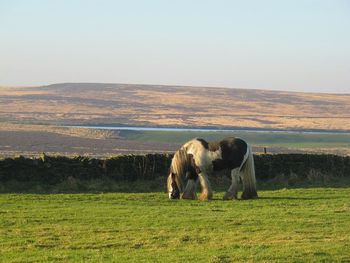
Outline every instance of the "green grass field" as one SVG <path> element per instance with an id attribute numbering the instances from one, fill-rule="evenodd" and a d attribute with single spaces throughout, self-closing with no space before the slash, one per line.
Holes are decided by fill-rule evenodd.
<path id="1" fill-rule="evenodd" d="M 333 133 L 320 134 L 316 133 L 280 132 L 250 132 L 246 131 L 238 132 L 219 132 L 207 131 L 203 132 L 183 131 L 120 131 L 120 135 L 125 138 L 130 140 L 149 141 L 169 142 L 174 143 L 183 143 L 195 137 L 200 137 L 209 141 L 212 140 L 220 140 L 225 137 L 234 136 L 242 138 L 249 142 L 250 144 L 260 146 L 268 146 L 294 148 L 350 148 L 350 134 L 348 133 L 341 134 Z"/>
<path id="2" fill-rule="evenodd" d="M 179 200 L 175 201 L 168 200 L 166 194 L 161 192 L 149 193 L 68 194 L 0 194 L 0 262 L 110 262 L 248 262 L 267 261 L 282 262 L 350 262 L 350 188 L 299 188 L 261 191 L 259 199 L 246 201 L 221 201 L 222 193 L 216 193 L 213 201 L 208 202 Z"/>

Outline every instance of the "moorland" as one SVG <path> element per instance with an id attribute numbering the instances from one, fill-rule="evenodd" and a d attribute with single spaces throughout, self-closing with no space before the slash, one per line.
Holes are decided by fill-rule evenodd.
<path id="1" fill-rule="evenodd" d="M 267 146 L 269 153 L 310 152 L 324 152 L 338 154 L 349 154 L 350 137 L 349 133 L 337 134 L 333 131 L 350 132 L 350 94 L 326 94 L 220 88 L 119 84 L 83 83 L 63 83 L 36 87 L 0 87 L 0 153 L 5 156 L 18 154 L 33 155 L 43 152 L 51 154 L 107 155 L 125 153 L 173 152 L 185 141 L 194 137 L 202 137 L 206 139 L 216 139 L 232 135 L 239 136 L 251 142 L 255 147 L 255 152 L 262 152 Z M 66 127 L 70 125 L 108 125 L 170 127 L 204 127 L 249 129 L 282 130 L 294 131 L 294 133 L 261 133 L 247 132 L 218 134 L 214 132 L 198 133 L 180 132 L 118 131 L 96 130 Z M 331 132 L 326 134 L 304 134 L 299 132 L 307 130 Z"/>

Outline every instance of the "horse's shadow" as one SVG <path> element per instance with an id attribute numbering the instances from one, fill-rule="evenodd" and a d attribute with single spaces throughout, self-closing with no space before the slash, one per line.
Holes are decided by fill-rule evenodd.
<path id="1" fill-rule="evenodd" d="M 262 200 L 326 200 L 335 199 L 335 197 L 280 197 L 268 196 L 265 196 L 257 198 L 259 201 L 259 199 Z"/>
<path id="2" fill-rule="evenodd" d="M 266 196 L 262 196 L 264 197 L 260 197 L 253 199 L 244 199 L 238 198 L 240 199 L 235 199 L 234 201 L 242 201 L 242 202 L 247 201 L 251 201 L 268 200 L 290 200 L 304 200 L 304 201 L 308 200 L 312 201 L 319 200 L 327 200 L 336 199 L 336 197 L 280 197 Z M 214 198 L 211 200 L 216 201 L 231 201 L 233 200 L 224 200 L 221 198 Z"/>

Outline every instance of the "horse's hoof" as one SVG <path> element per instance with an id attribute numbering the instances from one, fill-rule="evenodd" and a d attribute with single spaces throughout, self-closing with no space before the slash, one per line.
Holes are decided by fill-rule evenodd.
<path id="1" fill-rule="evenodd" d="M 246 200 L 253 199 L 257 199 L 258 197 L 257 193 L 255 192 L 251 193 L 247 193 L 243 192 L 241 198 L 241 199 Z"/>
<path id="2" fill-rule="evenodd" d="M 223 200 L 236 200 L 237 199 L 237 195 L 231 194 L 232 193 L 227 193 L 223 196 Z"/>
<path id="3" fill-rule="evenodd" d="M 182 197 L 182 199 L 189 200 L 191 200 L 196 199 L 191 195 L 187 195 L 183 194 Z"/>
<path id="4" fill-rule="evenodd" d="M 205 201 L 212 200 L 213 195 L 211 194 L 204 193 L 206 194 L 201 194 L 199 198 L 199 200 Z"/>

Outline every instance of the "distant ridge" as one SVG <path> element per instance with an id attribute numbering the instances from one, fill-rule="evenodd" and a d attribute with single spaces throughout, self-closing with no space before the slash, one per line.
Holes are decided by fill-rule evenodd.
<path id="1" fill-rule="evenodd" d="M 84 85 L 89 86 L 94 85 L 99 86 L 104 85 L 127 86 L 132 86 L 153 87 L 151 88 L 160 87 L 181 88 L 216 89 L 230 89 L 246 91 L 261 91 L 274 92 L 287 93 L 316 94 L 341 95 L 350 96 L 350 92 L 339 92 L 335 93 L 329 92 L 323 92 L 301 91 L 289 91 L 274 89 L 266 89 L 244 88 L 234 88 L 222 86 L 205 86 L 191 85 L 163 84 L 152 84 L 130 83 L 119 83 L 97 82 L 64 82 L 62 83 L 56 83 L 37 86 L 0 86 L 0 87 L 9 87 L 14 88 L 21 87 L 29 87 L 27 88 L 33 87 L 38 88 L 57 87 L 55 86 L 62 87 L 78 87 Z"/>

